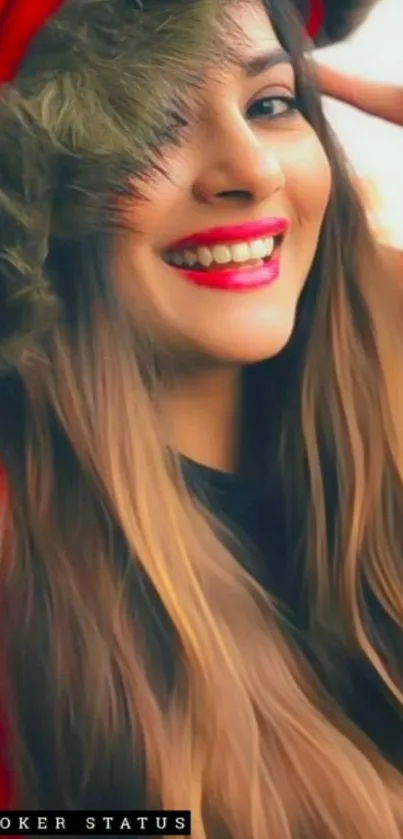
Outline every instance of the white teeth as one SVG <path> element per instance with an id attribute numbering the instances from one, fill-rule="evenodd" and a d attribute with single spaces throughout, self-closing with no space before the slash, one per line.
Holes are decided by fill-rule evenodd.
<path id="1" fill-rule="evenodd" d="M 198 264 L 205 268 L 209 268 L 214 263 L 218 265 L 224 265 L 232 263 L 240 264 L 249 262 L 252 260 L 258 260 L 269 258 L 273 252 L 275 245 L 275 241 L 273 237 L 259 238 L 250 242 L 245 242 L 233 244 L 223 244 L 217 245 L 212 248 L 206 247 L 199 247 L 196 251 L 186 250 L 183 252 L 174 252 L 169 255 L 169 262 L 178 267 L 192 267 Z"/>
<path id="2" fill-rule="evenodd" d="M 213 255 L 211 249 L 206 247 L 198 248 L 196 253 L 197 257 L 197 261 L 203 266 L 207 268 L 209 267 L 213 261 Z"/>
<path id="3" fill-rule="evenodd" d="M 275 245 L 275 241 L 274 237 L 268 237 L 263 240 L 267 250 L 266 251 L 266 252 L 269 257 L 272 253 L 274 249 Z"/>
<path id="4" fill-rule="evenodd" d="M 186 250 L 183 255 L 184 257 L 184 263 L 190 266 L 192 266 L 196 264 L 197 263 L 197 259 L 196 254 L 190 251 Z"/>
<path id="5" fill-rule="evenodd" d="M 232 262 L 232 256 L 230 247 L 225 246 L 221 245 L 217 245 L 212 249 L 213 261 L 219 264 L 224 264 Z"/>
<path id="6" fill-rule="evenodd" d="M 249 245 L 245 243 L 239 243 L 241 244 L 236 244 L 231 247 L 232 257 L 233 261 L 237 263 L 241 263 L 246 262 L 250 259 L 250 252 Z"/>
<path id="7" fill-rule="evenodd" d="M 249 249 L 252 257 L 258 259 L 264 258 L 267 254 L 267 246 L 263 240 L 253 241 L 249 246 Z"/>

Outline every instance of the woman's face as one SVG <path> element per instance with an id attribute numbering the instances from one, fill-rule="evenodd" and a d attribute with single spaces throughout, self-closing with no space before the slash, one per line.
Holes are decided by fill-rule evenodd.
<path id="1" fill-rule="evenodd" d="M 297 305 L 313 261 L 332 183 L 329 164 L 315 132 L 294 106 L 295 80 L 292 66 L 281 49 L 264 9 L 247 3 L 236 13 L 249 42 L 238 65 L 212 70 L 191 110 L 190 125 L 181 148 L 168 151 L 164 162 L 169 177 L 155 175 L 146 188 L 147 202 L 130 202 L 125 215 L 136 231 L 116 241 L 114 273 L 126 306 L 160 344 L 199 361 L 244 364 L 268 359 L 283 349 L 292 335 Z"/>

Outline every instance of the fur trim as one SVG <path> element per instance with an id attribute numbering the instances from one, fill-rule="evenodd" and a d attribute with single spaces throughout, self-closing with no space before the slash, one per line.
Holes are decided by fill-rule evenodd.
<path id="1" fill-rule="evenodd" d="M 322 27 L 316 39 L 317 44 L 320 45 L 335 43 L 345 39 L 350 35 L 359 27 L 378 0 L 324 0 L 324 19 Z M 293 0 L 294 4 L 302 16 L 304 20 L 308 20 L 310 0 Z"/>
<path id="2" fill-rule="evenodd" d="M 226 0 L 136 0 L 68 0 L 59 13 L 48 21 L 33 43 L 14 84 L 1 90 L 0 114 L 0 365 L 12 364 L 56 318 L 59 304 L 46 270 L 46 260 L 53 240 L 60 238 L 82 238 L 91 230 L 116 223 L 111 213 L 110 193 L 123 192 L 129 176 L 140 174 L 150 163 L 158 165 L 158 150 L 165 141 L 174 142 L 182 119 L 181 95 L 191 84 L 196 91 L 201 62 L 210 61 L 219 50 L 217 16 L 223 14 Z"/>

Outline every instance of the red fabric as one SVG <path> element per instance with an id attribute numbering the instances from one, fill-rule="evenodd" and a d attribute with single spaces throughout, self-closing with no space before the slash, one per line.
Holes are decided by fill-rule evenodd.
<path id="1" fill-rule="evenodd" d="M 313 40 L 320 33 L 325 16 L 325 0 L 310 0 L 309 7 L 309 18 L 306 27 L 306 34 Z"/>
<path id="2" fill-rule="evenodd" d="M 13 784 L 10 769 L 8 765 L 6 757 L 7 737 L 4 723 L 2 722 L 0 717 L 0 810 L 11 810 L 13 806 L 13 801 L 15 800 Z"/>
<path id="3" fill-rule="evenodd" d="M 15 792 L 10 769 L 7 758 L 8 745 L 7 730 L 6 722 L 2 713 L 1 702 L 0 705 L 0 810 L 6 810 L 11 809 L 15 798 Z M 0 687 L 1 689 L 1 680 Z"/>
<path id="4" fill-rule="evenodd" d="M 31 41 L 48 18 L 57 11 L 62 4 L 64 0 L 0 0 L 0 83 L 10 82 L 16 74 Z"/>
<path id="5" fill-rule="evenodd" d="M 64 0 L 0 0 L 0 83 L 10 82 L 16 74 L 31 41 L 48 18 L 57 11 L 62 4 Z M 325 0 L 309 0 L 309 17 L 306 27 L 306 31 L 309 37 L 314 39 L 320 31 L 324 18 Z"/>
<path id="6" fill-rule="evenodd" d="M 14 797 L 13 792 L 14 792 L 11 774 L 7 760 L 7 727 L 2 710 L 0 701 L 0 810 L 4 810 L 11 809 Z M 6 503 L 6 495 L 7 491 L 6 482 L 6 475 L 4 469 L 0 463 L 0 508 Z M 0 655 L 0 697 L 1 695 L 1 657 Z M 1 9 L 1 4 L 4 0 L 0 0 L 0 11 Z"/>

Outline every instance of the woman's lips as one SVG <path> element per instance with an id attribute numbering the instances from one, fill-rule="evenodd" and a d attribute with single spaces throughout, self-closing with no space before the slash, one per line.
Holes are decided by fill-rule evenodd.
<path id="1" fill-rule="evenodd" d="M 189 282 L 200 287 L 225 291 L 250 291 L 272 284 L 280 275 L 280 255 L 283 238 L 289 226 L 288 220 L 283 218 L 267 218 L 257 221 L 223 227 L 216 227 L 193 234 L 176 242 L 166 254 L 165 261 L 185 279 Z"/>
<path id="2" fill-rule="evenodd" d="M 280 261 L 282 237 L 272 240 L 273 244 L 267 255 L 261 258 L 251 258 L 241 263 L 236 264 L 232 262 L 220 265 L 213 263 L 206 267 L 201 265 L 195 266 L 187 264 L 176 264 L 168 263 L 173 270 L 178 271 L 183 278 L 194 285 L 203 288 L 224 291 L 240 292 L 253 291 L 272 284 L 280 276 Z M 210 254 L 215 253 L 213 248 Z M 185 254 L 190 253 L 185 250 Z"/>
<path id="3" fill-rule="evenodd" d="M 276 237 L 284 235 L 288 229 L 289 223 L 287 219 L 283 218 L 272 217 L 250 222 L 241 223 L 241 224 L 210 228 L 199 232 L 194 233 L 170 245 L 167 251 L 171 252 L 180 250 L 191 249 L 204 246 L 210 247 L 219 244 L 229 244 L 239 242 L 246 242 L 267 237 Z"/>
<path id="4" fill-rule="evenodd" d="M 280 258 L 273 258 L 268 261 L 256 265 L 242 266 L 236 268 L 199 270 L 193 270 L 186 268 L 174 268 L 189 282 L 195 285 L 206 289 L 235 292 L 244 292 L 256 290 L 269 286 L 279 278 L 280 270 Z"/>

